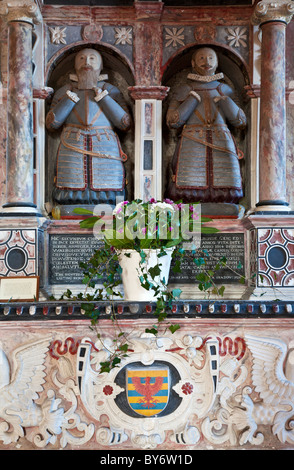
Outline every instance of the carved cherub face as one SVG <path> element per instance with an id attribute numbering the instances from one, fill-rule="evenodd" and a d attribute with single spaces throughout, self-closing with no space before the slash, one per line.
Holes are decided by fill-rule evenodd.
<path id="1" fill-rule="evenodd" d="M 77 53 L 75 60 L 75 68 L 77 72 L 81 71 L 82 70 L 91 70 L 98 71 L 98 73 L 100 73 L 102 69 L 102 58 L 101 56 L 96 50 L 92 49 L 84 49 Z"/>
<path id="2" fill-rule="evenodd" d="M 193 55 L 192 62 L 192 66 L 195 71 L 200 75 L 208 75 L 210 76 L 215 74 L 216 69 L 218 65 L 218 60 L 216 52 L 213 49 L 206 47 L 200 49 Z"/>

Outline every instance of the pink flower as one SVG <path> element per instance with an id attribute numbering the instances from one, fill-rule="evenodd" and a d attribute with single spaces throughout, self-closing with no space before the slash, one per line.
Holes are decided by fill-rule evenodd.
<path id="1" fill-rule="evenodd" d="M 147 228 L 145 227 L 142 228 L 142 233 L 146 234 L 147 230 Z"/>
<path id="2" fill-rule="evenodd" d="M 158 201 L 153 198 L 151 198 L 149 202 L 152 203 L 158 203 L 156 202 Z"/>
<path id="3" fill-rule="evenodd" d="M 164 199 L 163 203 L 164 201 L 165 203 L 173 205 L 174 203 L 172 200 L 168 199 Z"/>

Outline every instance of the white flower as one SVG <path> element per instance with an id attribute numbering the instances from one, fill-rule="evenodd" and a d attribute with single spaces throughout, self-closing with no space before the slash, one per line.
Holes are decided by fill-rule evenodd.
<path id="1" fill-rule="evenodd" d="M 246 44 L 247 36 L 247 32 L 245 27 L 242 28 L 238 26 L 234 29 L 232 28 L 228 28 L 227 30 L 229 34 L 227 37 L 227 41 L 228 41 L 230 46 L 238 47 L 243 46 L 243 47 L 247 47 L 247 42 Z"/>
<path id="2" fill-rule="evenodd" d="M 159 202 L 151 205 L 151 210 L 155 210 L 157 208 L 164 211 L 169 211 L 173 212 L 174 211 L 174 207 L 170 204 L 163 202 Z"/>
<path id="3" fill-rule="evenodd" d="M 66 28 L 65 26 L 62 30 L 60 27 L 54 27 L 56 28 L 50 27 L 49 26 L 49 30 L 51 33 L 51 42 L 54 44 L 58 44 L 62 43 L 63 44 L 67 44 L 65 39 L 66 37 L 66 32 L 65 34 Z"/>
<path id="4" fill-rule="evenodd" d="M 171 28 L 167 28 L 166 26 L 165 30 L 167 34 L 166 34 L 165 38 L 167 41 L 165 45 L 165 47 L 172 45 L 173 47 L 177 47 L 179 45 L 185 45 L 184 40 L 184 34 L 182 34 L 184 30 L 184 28 L 180 28 L 179 31 L 176 27 Z"/>
<path id="5" fill-rule="evenodd" d="M 116 27 L 115 29 L 114 27 L 115 33 L 115 37 L 116 41 L 115 43 L 116 45 L 121 44 L 123 45 L 130 44 L 131 46 L 132 42 L 132 28 L 121 27 L 121 28 Z"/>

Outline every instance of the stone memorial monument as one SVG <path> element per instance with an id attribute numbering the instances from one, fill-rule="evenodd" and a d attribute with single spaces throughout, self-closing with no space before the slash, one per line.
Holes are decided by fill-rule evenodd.
<path id="1" fill-rule="evenodd" d="M 127 463 L 130 468 L 135 460 L 132 451 L 140 450 L 145 463 L 196 463 L 194 450 L 294 450 L 294 227 L 293 144 L 294 100 L 287 100 L 293 75 L 294 4 L 291 0 L 187 1 L 118 1 L 25 0 L 0 0 L 0 191 L 2 207 L 0 222 L 0 420 L 0 450 L 99 450 L 99 464 Z M 138 300 L 127 300 L 118 282 L 119 295 L 113 299 L 112 272 L 100 270 L 97 281 L 98 297 L 92 296 L 92 285 L 79 262 L 98 261 L 92 254 L 103 242 L 94 237 L 92 228 L 82 228 L 80 215 L 72 214 L 73 208 L 115 202 L 116 196 L 125 196 L 126 173 L 129 179 L 128 199 L 163 200 L 167 163 L 171 163 L 172 177 L 166 188 L 166 198 L 204 205 L 212 219 L 205 225 L 220 231 L 201 235 L 202 255 L 183 264 L 181 273 L 175 255 L 166 289 L 178 294 L 166 304 Z M 108 267 L 117 254 L 113 246 L 103 259 Z M 49 209 L 51 201 L 63 210 L 57 218 Z M 103 287 L 108 293 L 105 299 L 100 296 Z M 124 458 L 116 451 L 128 451 Z"/>

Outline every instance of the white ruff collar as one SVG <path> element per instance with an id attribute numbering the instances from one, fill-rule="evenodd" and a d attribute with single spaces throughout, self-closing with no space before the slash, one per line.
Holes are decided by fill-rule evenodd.
<path id="1" fill-rule="evenodd" d="M 106 74 L 101 74 L 103 75 L 99 75 L 97 79 L 97 82 L 106 80 L 108 79 L 108 75 Z M 72 75 L 71 73 L 69 77 L 71 81 L 78 82 L 78 78 L 77 75 L 73 74 Z"/>
<path id="2" fill-rule="evenodd" d="M 191 73 L 189 74 L 188 74 L 187 78 L 191 80 L 207 83 L 218 80 L 223 79 L 224 77 L 223 73 L 219 73 L 211 76 L 204 76 L 196 74 Z"/>

